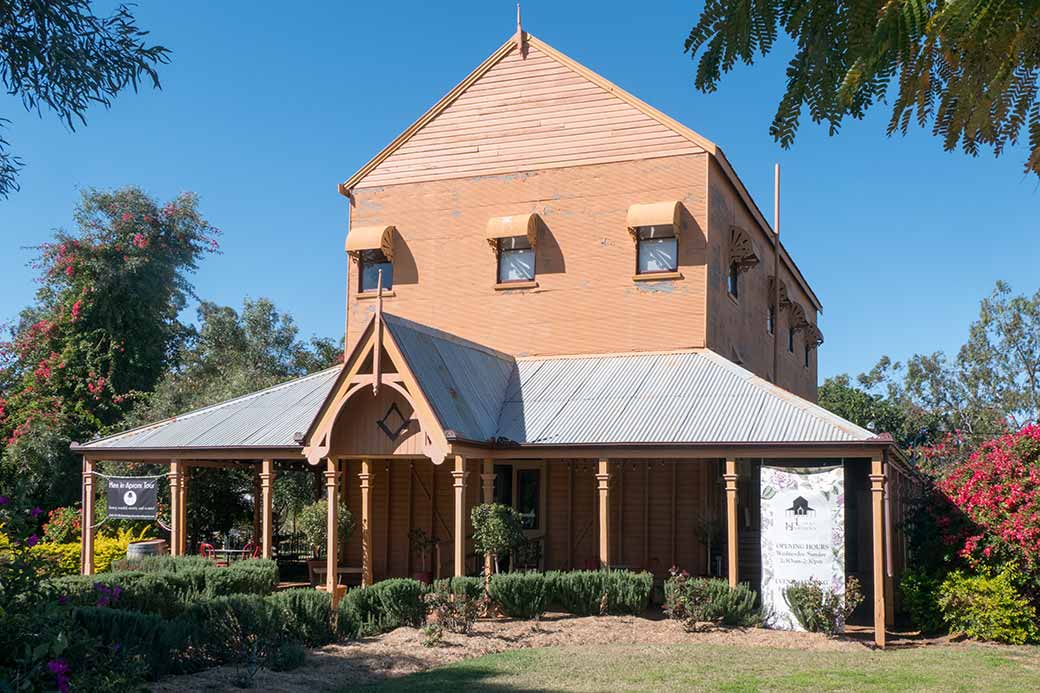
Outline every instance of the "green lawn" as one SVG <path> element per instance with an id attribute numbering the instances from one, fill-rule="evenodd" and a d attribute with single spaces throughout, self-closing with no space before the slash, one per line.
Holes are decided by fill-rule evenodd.
<path id="1" fill-rule="evenodd" d="M 454 690 L 529 691 L 552 690 L 585 691 L 633 690 L 812 691 L 874 691 L 1040 691 L 1040 648 L 1000 648 L 981 646 L 941 646 L 885 651 L 822 652 L 754 647 L 728 647 L 700 645 L 647 645 L 528 649 L 517 650 L 474 659 L 369 686 L 366 691 L 437 691 Z"/>

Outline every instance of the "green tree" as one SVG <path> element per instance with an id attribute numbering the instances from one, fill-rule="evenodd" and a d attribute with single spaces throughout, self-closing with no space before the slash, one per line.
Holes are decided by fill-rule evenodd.
<path id="1" fill-rule="evenodd" d="M 990 0 L 954 0 L 947 2 L 860 0 L 765 0 L 753 2 L 707 0 L 699 19 L 686 38 L 685 49 L 697 63 L 695 86 L 703 92 L 715 91 L 722 76 L 740 62 L 751 64 L 774 49 L 782 31 L 794 45 L 794 55 L 786 67 L 787 86 L 770 127 L 770 133 L 785 149 L 793 143 L 805 107 L 814 123 L 826 123 L 832 135 L 837 133 L 845 117 L 862 118 L 878 101 L 892 100 L 888 134 L 907 131 L 911 123 L 930 126 L 947 151 L 959 147 L 974 157 L 981 146 L 988 146 L 999 156 L 1006 146 L 1016 144 L 1024 130 L 1028 132 L 1029 150 L 1024 170 L 1040 175 L 1040 100 L 1037 93 L 1040 74 L 1040 4 L 1035 0 L 1013 0 L 1001 3 Z"/>
<path id="2" fill-rule="evenodd" d="M 330 339 L 312 338 L 307 344 L 298 338 L 298 328 L 291 316 L 279 311 L 269 299 L 245 299 L 241 311 L 203 301 L 198 308 L 198 328 L 190 328 L 170 360 L 171 364 L 152 392 L 142 395 L 121 426 L 125 428 L 167 418 L 246 394 L 335 365 L 342 360 L 342 345 Z M 234 526 L 252 523 L 252 509 L 248 497 L 255 492 L 255 475 L 251 470 L 215 469 L 197 469 L 189 493 L 188 516 L 189 534 L 196 538 L 207 532 L 225 533 Z M 279 476 L 275 483 L 275 505 L 290 517 L 314 499 L 313 480 L 308 484 L 309 473 L 300 478 Z"/>
<path id="3" fill-rule="evenodd" d="M 0 346 L 0 483 L 18 477 L 27 481 L 32 502 L 49 508 L 70 503 L 79 496 L 78 462 L 67 449 L 71 440 L 83 441 L 120 423 L 139 395 L 153 389 L 189 332 L 177 318 L 193 291 L 188 278 L 202 256 L 215 250 L 217 230 L 201 216 L 195 195 L 185 194 L 162 206 L 136 187 L 110 191 L 87 190 L 74 214 L 75 231 L 58 231 L 53 242 L 41 246 L 36 264 L 42 282 L 34 304 L 22 313 L 9 339 Z"/>
<path id="4" fill-rule="evenodd" d="M 958 448 L 958 459 L 979 442 L 1006 431 L 1017 430 L 1040 419 L 1040 290 L 1031 296 L 1013 294 L 1009 284 L 998 282 L 990 296 L 981 301 L 978 319 L 970 324 L 968 340 L 952 359 L 940 351 L 929 354 L 916 354 L 903 363 L 883 356 L 870 371 L 859 375 L 855 386 L 847 374 L 829 379 L 820 387 L 819 401 L 822 406 L 876 432 L 891 432 L 903 447 L 916 448 L 945 442 L 945 447 Z"/>
<path id="5" fill-rule="evenodd" d="M 155 88 L 161 88 L 155 65 L 168 62 L 170 52 L 163 46 L 145 44 L 147 32 L 140 29 L 127 5 L 118 5 L 108 17 L 94 14 L 88 0 L 3 0 L 0 4 L 0 77 L 8 94 L 20 98 L 27 111 L 41 113 L 44 107 L 54 112 L 69 129 L 74 130 L 77 124 L 86 124 L 85 113 L 95 103 L 110 108 L 112 99 L 129 85 L 136 91 L 141 82 L 148 81 Z M 24 162 L 8 151 L 8 143 L 0 136 L 0 199 L 18 189 L 17 174 Z M 0 126 L 9 121 L 0 117 Z"/>

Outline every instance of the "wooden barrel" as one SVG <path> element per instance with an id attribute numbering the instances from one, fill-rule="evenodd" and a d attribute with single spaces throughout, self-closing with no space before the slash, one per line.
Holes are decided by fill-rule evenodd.
<path id="1" fill-rule="evenodd" d="M 167 544 L 166 540 L 162 539 L 154 539 L 136 542 L 133 542 L 128 545 L 127 556 L 128 560 L 138 559 L 148 556 L 160 555 L 168 553 Z"/>

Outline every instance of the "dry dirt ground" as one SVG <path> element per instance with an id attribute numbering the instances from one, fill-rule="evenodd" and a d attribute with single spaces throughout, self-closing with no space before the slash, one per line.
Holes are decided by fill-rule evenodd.
<path id="1" fill-rule="evenodd" d="M 560 646 L 645 644 L 650 645 L 691 644 L 734 645 L 826 651 L 862 651 L 870 642 L 868 632 L 855 639 L 831 639 L 819 634 L 783 632 L 760 629 L 728 629 L 699 633 L 686 633 L 678 622 L 637 617 L 578 617 L 549 613 L 541 621 L 499 620 L 478 620 L 471 635 L 459 635 L 445 632 L 443 644 L 435 647 L 423 647 L 418 629 L 401 628 L 386 634 L 344 644 L 331 645 L 309 651 L 304 666 L 289 672 L 260 671 L 254 680 L 254 687 L 259 690 L 310 693 L 410 674 L 457 661 L 513 649 Z M 196 674 L 165 678 L 153 687 L 154 691 L 195 691 L 236 690 L 231 684 L 238 670 L 232 666 L 224 666 Z M 916 640 L 917 647 L 927 644 Z"/>

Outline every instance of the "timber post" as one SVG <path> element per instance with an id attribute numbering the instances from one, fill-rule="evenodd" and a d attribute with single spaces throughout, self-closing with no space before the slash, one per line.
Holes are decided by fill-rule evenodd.
<path id="1" fill-rule="evenodd" d="M 339 594 L 337 587 L 338 583 L 338 464 L 336 460 L 327 458 L 325 475 L 326 485 L 327 508 L 326 589 L 330 593 L 333 609 L 337 605 Z"/>
<path id="2" fill-rule="evenodd" d="M 610 549 L 610 499 L 609 490 L 610 476 L 609 459 L 601 458 L 598 462 L 598 470 L 596 475 L 598 496 L 599 514 L 599 561 L 601 569 L 609 569 L 611 560 Z"/>
<path id="3" fill-rule="evenodd" d="M 83 462 L 82 481 L 83 487 L 82 491 L 83 497 L 81 512 L 81 575 L 90 575 L 94 574 L 94 499 L 93 477 L 94 473 L 94 461 L 84 456 Z"/>
<path id="4" fill-rule="evenodd" d="M 188 489 L 190 477 L 190 472 L 191 466 L 184 462 L 180 480 L 179 493 L 179 536 L 178 555 L 186 557 L 188 544 L 187 517 Z"/>
<path id="5" fill-rule="evenodd" d="M 453 548 L 454 562 L 453 575 L 457 577 L 465 576 L 465 537 L 466 533 L 465 494 L 465 459 L 460 455 L 455 456 L 454 469 L 451 473 L 454 480 L 453 486 L 454 490 L 454 543 Z"/>
<path id="6" fill-rule="evenodd" d="M 180 493 L 181 477 L 181 464 L 179 460 L 172 460 L 170 466 L 169 480 L 170 494 L 170 556 L 180 556 L 181 536 L 180 518 L 181 514 L 180 510 L 183 498 Z"/>
<path id="7" fill-rule="evenodd" d="M 360 481 L 361 497 L 361 522 L 362 568 L 362 586 L 370 586 L 373 582 L 373 554 L 371 520 L 371 464 L 369 458 L 362 458 L 361 463 L 361 471 L 358 475 Z"/>
<path id="8" fill-rule="evenodd" d="M 261 543 L 262 557 L 270 560 L 273 556 L 273 484 L 275 479 L 274 464 L 272 459 L 264 459 L 261 463 L 260 482 L 261 486 L 262 506 L 261 518 L 262 522 L 262 539 Z"/>
<path id="9" fill-rule="evenodd" d="M 730 586 L 735 588 L 738 584 L 738 556 L 739 552 L 738 539 L 737 510 L 737 488 L 738 477 L 735 459 L 726 459 L 724 476 L 726 495 L 727 553 L 727 573 Z"/>
<path id="10" fill-rule="evenodd" d="M 886 643 L 885 570 L 884 529 L 884 491 L 886 476 L 882 455 L 875 455 L 871 461 L 872 525 L 874 615 L 875 644 L 880 648 L 884 648 Z"/>

